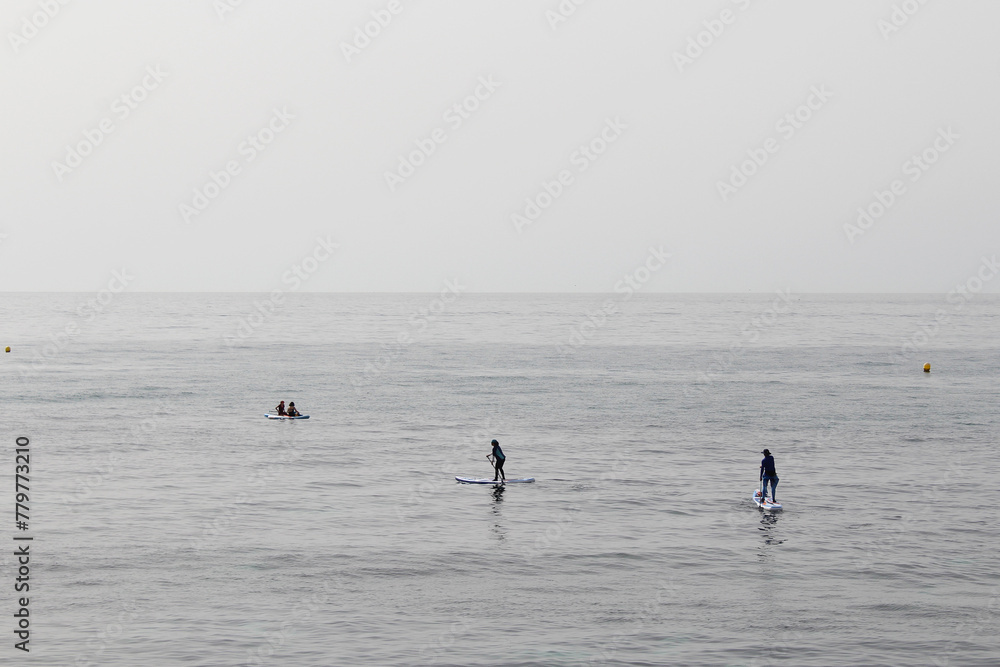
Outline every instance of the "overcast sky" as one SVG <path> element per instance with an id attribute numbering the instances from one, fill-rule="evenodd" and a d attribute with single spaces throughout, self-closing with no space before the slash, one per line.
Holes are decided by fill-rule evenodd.
<path id="1" fill-rule="evenodd" d="M 123 268 L 132 276 L 131 291 L 264 291 L 290 288 L 293 264 L 306 276 L 301 291 L 436 291 L 455 278 L 469 291 L 607 291 L 646 262 L 652 247 L 672 255 L 646 286 L 646 291 L 945 292 L 975 273 L 983 257 L 1000 252 L 997 195 L 1000 3 L 993 0 L 836 0 L 582 0 L 391 0 L 316 2 L 259 0 L 5 0 L 1 11 L 0 82 L 3 92 L 0 186 L 0 289 L 7 291 L 96 291 Z M 859 223 L 859 207 L 873 214 Z"/>

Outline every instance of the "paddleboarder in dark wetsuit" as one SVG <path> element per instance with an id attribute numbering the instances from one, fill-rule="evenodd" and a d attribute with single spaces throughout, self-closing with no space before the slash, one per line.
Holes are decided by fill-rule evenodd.
<path id="1" fill-rule="evenodd" d="M 763 503 L 767 495 L 768 481 L 771 485 L 771 501 L 777 505 L 777 501 L 775 497 L 776 489 L 779 479 L 776 473 L 774 458 L 767 448 L 760 452 L 765 455 L 762 461 L 760 471 L 760 477 L 762 484 L 762 493 L 761 502 Z"/>
<path id="2" fill-rule="evenodd" d="M 505 461 L 505 456 L 503 453 L 498 441 L 494 439 L 491 443 L 492 445 L 492 451 L 488 458 L 492 456 L 495 469 L 495 476 L 494 481 L 498 481 L 499 478 L 505 481 L 505 475 L 503 469 Z"/>

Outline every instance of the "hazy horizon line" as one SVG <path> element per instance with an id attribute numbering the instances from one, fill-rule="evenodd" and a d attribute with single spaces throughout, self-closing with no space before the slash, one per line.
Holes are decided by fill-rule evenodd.
<path id="1" fill-rule="evenodd" d="M 493 291 L 462 291 L 462 296 L 477 295 L 521 295 L 525 296 L 542 295 L 553 295 L 627 296 L 628 300 L 636 297 L 655 296 L 697 296 L 702 295 L 767 296 L 784 291 L 778 289 L 769 291 L 752 291 L 742 292 L 720 291 L 682 292 L 644 291 L 624 295 L 620 292 L 515 292 Z M 789 296 L 917 296 L 921 295 L 934 296 L 946 295 L 951 292 L 791 292 Z M 440 293 L 433 291 L 397 291 L 393 292 L 377 291 L 366 292 L 316 291 L 281 291 L 282 296 L 303 295 L 363 295 L 367 296 L 384 295 L 434 295 Z M 200 295 L 235 295 L 239 294 L 254 295 L 269 295 L 272 291 L 178 291 L 132 290 L 127 292 L 118 292 L 116 296 L 155 294 Z M 93 294 L 94 290 L 40 291 L 0 291 L 1 295 L 84 294 Z M 1000 296 L 1000 293 L 980 292 L 975 296 L 980 297 Z"/>

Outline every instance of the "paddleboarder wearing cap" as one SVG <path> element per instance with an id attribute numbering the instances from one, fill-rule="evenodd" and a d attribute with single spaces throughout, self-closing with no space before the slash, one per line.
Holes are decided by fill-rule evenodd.
<path id="1" fill-rule="evenodd" d="M 764 458 L 761 463 L 760 472 L 760 477 L 762 485 L 761 496 L 761 503 L 766 499 L 768 484 L 770 481 L 771 489 L 771 502 L 777 504 L 777 501 L 775 497 L 776 489 L 779 479 L 776 473 L 774 458 L 766 447 L 762 452 Z"/>

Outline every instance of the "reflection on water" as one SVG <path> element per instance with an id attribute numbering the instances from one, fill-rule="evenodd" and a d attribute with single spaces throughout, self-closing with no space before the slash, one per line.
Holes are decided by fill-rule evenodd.
<path id="1" fill-rule="evenodd" d="M 779 518 L 779 514 L 767 512 L 763 512 L 761 518 L 761 527 L 758 529 L 763 532 L 764 545 L 772 545 L 781 544 L 785 541 L 782 539 L 777 539 L 775 536 L 776 529 Z"/>
<path id="2" fill-rule="evenodd" d="M 494 518 L 494 524 L 491 531 L 497 536 L 497 539 L 501 541 L 505 539 L 505 531 L 501 522 L 502 517 L 500 511 L 502 507 L 503 496 L 506 487 L 502 485 L 493 486 L 492 493 L 493 498 L 492 511 Z"/>
<path id="3" fill-rule="evenodd" d="M 429 295 L 286 294 L 279 308 L 244 341 L 235 328 L 267 295 L 120 294 L 91 322 L 73 314 L 87 294 L 0 293 L 0 346 L 15 345 L 0 365 L 7 448 L 17 435 L 33 436 L 49 487 L 75 489 L 78 477 L 101 482 L 66 502 L 47 503 L 46 664 L 74 664 L 82 646 L 122 610 L 109 604 L 119 583 L 131 590 L 140 611 L 96 662 L 106 667 L 164 664 L 233 664 L 233 656 L 274 652 L 266 667 L 611 663 L 618 665 L 825 667 L 832 665 L 998 665 L 992 589 L 996 587 L 996 435 L 1000 430 L 1000 382 L 996 381 L 1000 295 L 979 293 L 908 364 L 886 362 L 886 348 L 946 304 L 942 295 L 803 295 L 751 345 L 717 373 L 713 364 L 741 335 L 734 327 L 761 316 L 775 296 L 637 294 L 587 342 L 560 356 L 552 345 L 580 326 L 594 295 L 461 295 L 421 332 L 410 317 L 428 306 Z M 512 485 L 510 501 L 494 483 L 459 487 L 444 471 L 488 477 L 485 442 L 516 437 L 540 484 Z M 784 512 L 760 512 L 750 500 L 760 458 L 747 441 L 780 439 Z M 283 423 L 259 419 L 268 386 L 308 406 L 313 419 Z M 36 372 L 32 355 L 72 321 L 81 330 Z M 925 478 L 949 489 L 916 524 L 915 494 Z M 273 647 L 263 637 L 287 620 L 295 639 Z M 864 461 L 836 491 L 825 489 L 846 461 Z M 9 390 L 21 350 L 30 373 L 21 390 Z M 220 506 L 242 495 L 248 502 L 213 528 Z M 182 558 L 187 579 L 211 587 L 171 586 Z M 189 419 L 204 404 L 214 406 L 212 421 Z M 370 367 L 389 351 L 391 368 L 373 375 Z M 82 515 L 101 517 L 100 542 Z M 415 343 L 380 349 L 403 332 Z M 482 594 L 496 590 L 505 600 L 485 607 Z M 680 456 L 685 460 L 666 481 L 661 471 Z M 841 492 L 864 510 L 842 512 Z M 295 586 L 272 581 L 276 566 Z M 246 355 L 225 351 L 234 336 Z M 620 451 L 628 469 L 609 470 Z M 109 446 L 125 459 L 108 467 Z M 14 556 L 10 547 L 0 555 L 0 571 Z M 464 631 L 452 624 L 467 619 L 478 629 Z M 699 480 L 681 500 L 686 480 Z"/>

